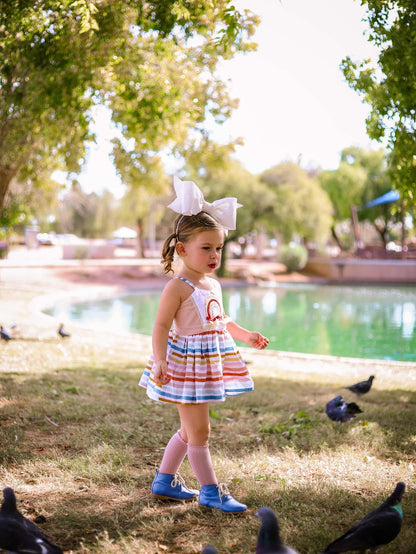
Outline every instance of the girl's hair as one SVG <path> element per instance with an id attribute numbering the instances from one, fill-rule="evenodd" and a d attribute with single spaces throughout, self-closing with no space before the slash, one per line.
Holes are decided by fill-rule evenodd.
<path id="1" fill-rule="evenodd" d="M 164 273 L 167 274 L 173 271 L 172 266 L 176 249 L 176 245 L 178 241 L 185 243 L 192 238 L 196 234 L 208 230 L 223 230 L 223 227 L 215 219 L 205 212 L 199 212 L 198 214 L 189 216 L 185 215 L 179 215 L 176 219 L 174 225 L 174 232 L 169 235 L 163 244 L 162 253 L 162 263 L 164 267 Z"/>

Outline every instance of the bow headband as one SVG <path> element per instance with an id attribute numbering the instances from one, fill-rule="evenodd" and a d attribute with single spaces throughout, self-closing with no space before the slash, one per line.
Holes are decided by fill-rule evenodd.
<path id="1" fill-rule="evenodd" d="M 243 205 L 238 203 L 235 197 L 222 198 L 211 203 L 205 201 L 202 193 L 196 184 L 191 181 L 183 181 L 174 175 L 174 186 L 177 197 L 168 207 L 179 214 L 186 215 L 196 215 L 202 211 L 207 213 L 220 223 L 225 230 L 234 230 L 236 227 L 236 210 Z"/>

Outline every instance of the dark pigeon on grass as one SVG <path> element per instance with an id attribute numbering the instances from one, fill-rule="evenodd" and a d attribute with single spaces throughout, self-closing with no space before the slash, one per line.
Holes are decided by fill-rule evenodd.
<path id="1" fill-rule="evenodd" d="M 10 333 L 2 326 L 0 326 L 0 336 L 2 340 L 9 341 L 14 339 Z"/>
<path id="2" fill-rule="evenodd" d="M 357 404 L 353 402 L 349 403 L 343 400 L 342 396 L 338 395 L 326 404 L 325 411 L 329 418 L 334 421 L 346 422 L 355 417 L 357 413 L 362 413 L 362 411 Z"/>
<path id="3" fill-rule="evenodd" d="M 399 533 L 401 529 L 403 517 L 401 502 L 405 489 L 405 483 L 398 482 L 394 491 L 380 506 L 368 514 L 360 521 L 352 527 L 343 535 L 328 545 L 323 554 L 333 554 L 354 551 L 365 552 L 368 548 L 372 553 L 376 553 L 380 547 L 386 545 L 395 539 Z"/>
<path id="4" fill-rule="evenodd" d="M 261 527 L 258 534 L 258 538 L 256 550 L 256 554 L 298 554 L 293 549 L 283 544 L 280 538 L 278 521 L 276 516 L 272 509 L 265 507 L 261 507 L 255 514 L 261 521 Z"/>
<path id="5" fill-rule="evenodd" d="M 353 385 L 344 387 L 344 388 L 348 389 L 359 396 L 360 397 L 370 391 L 372 384 L 373 381 L 375 377 L 376 376 L 372 375 L 367 380 L 359 382 Z"/>
<path id="6" fill-rule="evenodd" d="M 18 511 L 16 503 L 16 498 L 12 488 L 8 487 L 3 490 L 4 499 L 0 511 L 0 549 L 5 550 L 9 554 L 63 554 L 63 550 L 55 545 L 40 531 L 36 525 L 26 518 Z"/>
<path id="7" fill-rule="evenodd" d="M 213 545 L 208 545 L 206 546 L 205 546 L 202 552 L 202 554 L 218 554 L 218 552 L 215 547 L 211 546 Z"/>
<path id="8" fill-rule="evenodd" d="M 64 324 L 61 323 L 57 331 L 59 335 L 63 338 L 67 338 L 71 336 L 64 328 Z"/>

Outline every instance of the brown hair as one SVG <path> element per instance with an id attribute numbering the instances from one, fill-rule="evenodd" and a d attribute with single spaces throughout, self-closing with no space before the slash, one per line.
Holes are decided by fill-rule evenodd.
<path id="1" fill-rule="evenodd" d="M 198 214 L 189 216 L 185 215 L 179 215 L 176 219 L 174 225 L 174 232 L 169 235 L 163 244 L 162 253 L 162 263 L 164 267 L 164 273 L 167 274 L 173 271 L 172 266 L 176 249 L 176 245 L 178 241 L 186 243 L 189 240 L 196 234 L 208 230 L 223 230 L 223 227 L 215 219 L 205 212 L 199 212 Z"/>

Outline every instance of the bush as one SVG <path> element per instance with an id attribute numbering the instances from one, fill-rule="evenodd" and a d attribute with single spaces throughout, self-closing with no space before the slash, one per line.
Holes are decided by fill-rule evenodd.
<path id="1" fill-rule="evenodd" d="M 292 243 L 282 246 L 280 253 L 280 260 L 286 267 L 289 272 L 297 271 L 303 269 L 307 262 L 308 258 L 308 254 L 307 250 L 303 245 Z"/>

